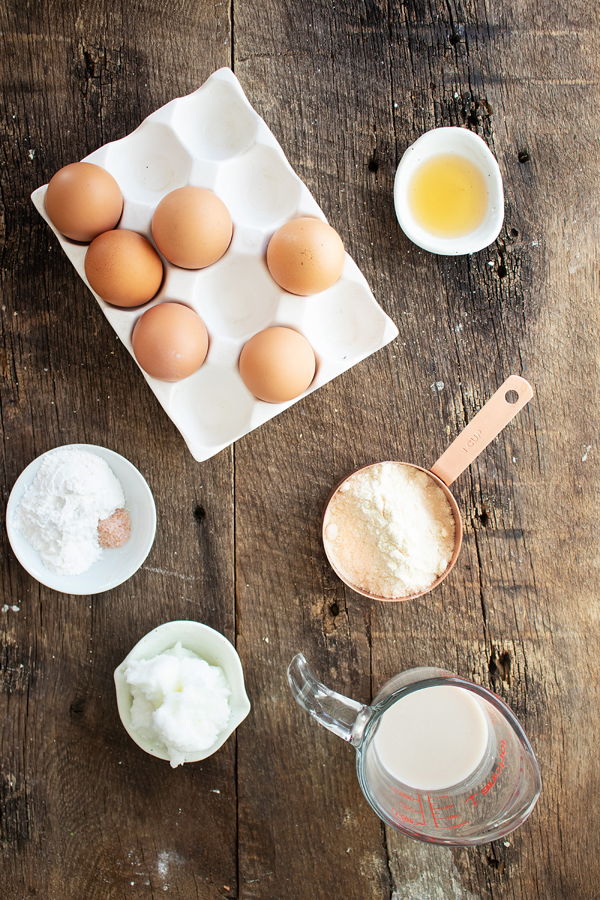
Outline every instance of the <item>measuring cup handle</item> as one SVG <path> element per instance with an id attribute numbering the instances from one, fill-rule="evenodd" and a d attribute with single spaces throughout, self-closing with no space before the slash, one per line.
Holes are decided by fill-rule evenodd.
<path id="1" fill-rule="evenodd" d="M 441 479 L 447 486 L 451 485 L 455 480 L 528 402 L 533 397 L 533 389 L 525 379 L 516 375 L 510 375 L 502 385 L 435 463 L 431 468 L 431 472 Z M 511 395 L 516 393 L 516 399 Z"/>
<path id="2" fill-rule="evenodd" d="M 367 707 L 330 689 L 316 679 L 303 654 L 299 653 L 293 657 L 288 667 L 288 684 L 297 703 L 322 725 L 344 740 L 356 746 L 360 743 L 364 726 L 368 718 Z"/>

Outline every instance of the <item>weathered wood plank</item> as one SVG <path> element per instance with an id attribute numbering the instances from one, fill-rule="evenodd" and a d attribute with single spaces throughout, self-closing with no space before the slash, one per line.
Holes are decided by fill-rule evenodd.
<path id="1" fill-rule="evenodd" d="M 21 611 L 3 613 L 2 772 L 1 895 L 10 900 L 32 895 L 57 898 L 169 895 L 205 898 L 237 895 L 235 742 L 205 764 L 172 771 L 163 763 L 145 756 L 127 737 L 117 717 L 111 672 L 141 634 L 168 618 L 198 618 L 234 637 L 233 566 L 233 471 L 231 451 L 199 469 L 30 202 L 29 193 L 61 165 L 84 155 L 105 141 L 123 136 L 159 105 L 198 86 L 217 67 L 230 62 L 230 30 L 227 6 L 141 3 L 132 8 L 110 3 L 16 5 L 3 6 L 2 116 L 6 128 L 2 177 L 5 244 L 2 251 L 3 389 L 3 499 L 26 462 L 52 446 L 79 440 L 106 445 L 128 456 L 147 477 L 156 497 L 160 525 L 155 546 L 143 569 L 122 588 L 91 599 L 60 596 L 37 586 L 13 559 L 3 534 L 3 597 Z"/>
<path id="2" fill-rule="evenodd" d="M 239 645 L 246 656 L 256 702 L 252 725 L 266 741 L 257 766 L 257 741 L 240 734 L 238 750 L 241 897 L 253 898 L 389 897 L 391 888 L 382 827 L 361 796 L 354 775 L 354 751 L 323 731 L 294 705 L 284 676 L 293 652 L 302 649 L 321 676 L 356 697 L 370 696 L 370 606 L 345 597 L 323 558 L 320 542 L 320 513 L 333 482 L 351 466 L 352 449 L 370 429 L 382 441 L 389 426 L 388 414 L 373 417 L 369 402 L 370 376 L 383 384 L 390 369 L 390 355 L 384 351 L 318 392 L 236 446 L 236 525 Z M 349 13 L 329 14 L 326 7 L 308 3 L 302 15 L 285 3 L 270 3 L 268 17 L 260 4 L 247 2 L 234 4 L 235 69 L 296 167 L 359 262 L 375 236 L 362 234 L 369 211 L 362 207 L 354 147 L 366 130 L 372 142 L 371 122 L 388 100 L 369 93 L 363 83 L 373 52 L 383 59 L 388 35 L 378 29 L 367 42 L 359 31 L 353 39 L 342 23 Z M 350 78 L 347 63 L 352 52 L 357 81 Z M 269 638 L 267 667 L 258 663 L 265 655 L 264 638 Z"/>

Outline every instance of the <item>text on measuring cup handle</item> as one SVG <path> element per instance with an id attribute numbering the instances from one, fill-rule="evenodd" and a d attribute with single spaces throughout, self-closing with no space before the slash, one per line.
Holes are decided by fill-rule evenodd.
<path id="1" fill-rule="evenodd" d="M 480 438 L 482 434 L 482 429 L 479 429 L 471 435 L 466 443 L 462 448 L 463 452 L 468 453 L 476 444 Z"/>

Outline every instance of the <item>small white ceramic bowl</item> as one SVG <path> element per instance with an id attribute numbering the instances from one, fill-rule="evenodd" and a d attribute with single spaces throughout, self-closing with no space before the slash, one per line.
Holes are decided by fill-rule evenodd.
<path id="1" fill-rule="evenodd" d="M 16 511 L 23 495 L 33 479 L 43 459 L 55 450 L 50 450 L 33 460 L 24 470 L 15 483 L 9 497 L 6 513 L 6 525 L 8 537 L 14 553 L 21 564 L 37 581 L 59 592 L 76 595 L 93 595 L 112 589 L 130 578 L 142 565 L 153 544 L 156 528 L 156 512 L 153 496 L 147 482 L 135 466 L 120 454 L 101 446 L 84 444 L 71 444 L 66 446 L 94 453 L 106 461 L 124 489 L 126 507 L 131 517 L 131 534 L 129 540 L 122 547 L 104 550 L 100 558 L 85 572 L 79 575 L 62 575 L 51 572 L 15 524 Z"/>
<path id="2" fill-rule="evenodd" d="M 497 161 L 483 140 L 467 128 L 457 127 L 443 127 L 429 130 L 407 148 L 399 163 L 394 182 L 394 205 L 399 224 L 408 238 L 418 246 L 430 252 L 441 255 L 460 255 L 474 253 L 490 245 L 497 237 L 502 226 L 504 214 L 504 199 L 502 179 Z M 464 157 L 479 168 L 485 179 L 488 192 L 488 204 L 485 217 L 479 227 L 465 235 L 449 238 L 432 234 L 421 226 L 412 214 L 408 198 L 408 188 L 415 171 L 425 160 L 442 153 L 454 153 Z"/>
<path id="3" fill-rule="evenodd" d="M 122 723 L 133 741 L 147 753 L 163 760 L 170 760 L 163 743 L 149 742 L 136 732 L 131 722 L 131 711 L 132 697 L 130 688 L 125 679 L 125 671 L 130 661 L 152 658 L 174 646 L 178 642 L 211 664 L 222 668 L 231 691 L 230 703 L 231 711 L 227 727 L 221 732 L 213 745 L 206 750 L 186 755 L 185 763 L 195 762 L 205 759 L 217 751 L 246 717 L 251 707 L 245 688 L 241 661 L 233 644 L 223 635 L 205 624 L 188 620 L 179 620 L 162 624 L 144 636 L 133 648 L 114 673 L 118 710 Z"/>

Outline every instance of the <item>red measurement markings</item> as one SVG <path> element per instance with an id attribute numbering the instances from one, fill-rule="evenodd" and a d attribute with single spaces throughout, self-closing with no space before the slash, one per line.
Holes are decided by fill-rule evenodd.
<path id="1" fill-rule="evenodd" d="M 437 803 L 435 805 L 430 794 L 427 798 L 435 829 L 456 829 L 461 827 L 466 824 L 469 824 L 467 820 L 461 820 L 453 801 L 449 795 L 438 795 L 436 799 Z"/>
<path id="2" fill-rule="evenodd" d="M 486 794 L 493 788 L 505 767 L 506 747 L 506 741 L 502 740 L 500 745 L 499 758 L 499 762 L 497 766 L 494 770 L 489 780 L 480 791 L 482 795 Z"/>
<path id="3" fill-rule="evenodd" d="M 499 760 L 498 764 L 492 773 L 489 779 L 480 790 L 472 794 L 466 798 L 466 803 L 476 806 L 478 801 L 477 799 L 479 795 L 484 796 L 488 794 L 495 785 L 502 773 L 506 765 L 506 748 L 507 750 L 506 740 L 502 740 L 499 749 Z"/>
<path id="4" fill-rule="evenodd" d="M 427 795 L 427 802 L 435 829 L 457 829 L 470 823 L 457 812 L 454 803 L 449 795 L 437 795 L 434 802 L 431 795 Z M 397 804 L 404 812 L 393 807 L 392 812 L 397 820 L 413 825 L 425 825 L 425 810 L 422 795 L 409 795 L 393 787 L 392 791 L 402 798 Z M 466 798 L 465 803 L 476 807 L 480 795 L 485 796 L 492 790 L 502 773 L 506 765 L 506 755 L 507 745 L 505 740 L 500 743 L 498 764 L 483 787 Z M 421 814 L 418 819 L 415 814 Z"/>
<path id="5" fill-rule="evenodd" d="M 401 813 L 399 809 L 392 808 L 392 813 L 396 819 L 409 824 L 423 826 L 426 824 L 425 817 L 425 811 L 421 795 L 419 793 L 415 796 L 407 794 L 393 787 L 393 791 L 403 799 L 398 801 L 398 806 L 406 811 Z M 410 803 L 405 802 L 410 800 Z"/>

